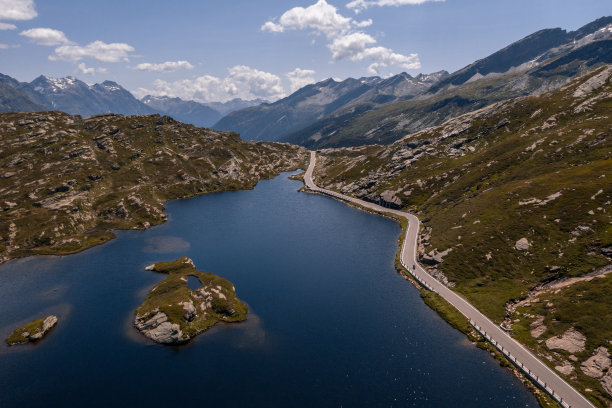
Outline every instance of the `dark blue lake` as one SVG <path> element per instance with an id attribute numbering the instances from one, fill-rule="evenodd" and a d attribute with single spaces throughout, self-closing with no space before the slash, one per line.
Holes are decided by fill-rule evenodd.
<path id="1" fill-rule="evenodd" d="M 285 174 L 273 180 L 261 181 L 253 191 L 229 192 L 167 203 L 169 222 L 146 231 L 119 232 L 116 241 L 67 257 L 40 257 L 17 260 L 0 267 L 0 337 L 6 338 L 15 327 L 50 313 L 59 315 L 58 327 L 40 344 L 11 347 L 0 345 L 0 407 L 161 407 L 165 406 L 326 407 L 380 406 L 385 407 L 538 407 L 536 400 L 517 380 L 486 353 L 476 348 L 423 303 L 416 289 L 396 273 L 393 264 L 400 227 L 395 222 L 356 210 L 331 199 L 297 192 L 301 183 L 287 179 Z M 221 275 L 234 283 L 239 297 L 251 307 L 247 322 L 230 325 L 218 325 L 183 347 L 170 347 L 153 344 L 132 328 L 133 312 L 156 282 L 164 277 L 143 269 L 150 263 L 175 259 L 181 256 L 190 256 L 198 269 Z"/>

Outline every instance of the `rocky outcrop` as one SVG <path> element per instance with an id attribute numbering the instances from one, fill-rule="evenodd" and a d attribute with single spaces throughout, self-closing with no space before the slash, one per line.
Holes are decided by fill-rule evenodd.
<path id="1" fill-rule="evenodd" d="M 19 344 L 38 341 L 45 337 L 50 330 L 57 324 L 58 318 L 52 314 L 42 319 L 40 319 L 33 322 L 14 331 L 6 341 L 9 346 Z"/>
<path id="2" fill-rule="evenodd" d="M 145 316 L 136 315 L 135 323 L 135 327 L 143 333 L 147 337 L 159 343 L 169 344 L 186 342 L 188 338 L 184 337 L 179 325 L 168 321 L 168 316 L 162 312 L 157 312 L 154 316 L 145 321 Z"/>
<path id="3" fill-rule="evenodd" d="M 601 346 L 596 349 L 591 357 L 582 363 L 580 367 L 582 371 L 587 375 L 594 378 L 599 378 L 603 377 L 605 373 L 610 367 L 612 363 L 608 350 L 606 347 Z"/>
<path id="4" fill-rule="evenodd" d="M 447 250 L 440 252 L 436 249 L 431 250 L 430 252 L 426 254 L 424 253 L 420 254 L 420 261 L 425 264 L 430 265 L 435 265 L 443 262 L 443 258 L 451 252 L 453 248 L 448 248 Z"/>
<path id="5" fill-rule="evenodd" d="M 575 328 L 570 328 L 560 336 L 552 337 L 546 340 L 545 345 L 550 349 L 559 349 L 567 351 L 572 354 L 584 351 L 585 347 L 586 340 L 586 336 L 574 329 Z"/>
<path id="6" fill-rule="evenodd" d="M 531 323 L 530 326 L 530 331 L 531 335 L 535 338 L 539 338 L 547 329 L 547 328 L 544 324 L 544 316 L 537 316 L 536 320 Z"/>
<path id="7" fill-rule="evenodd" d="M 559 372 L 565 375 L 567 375 L 571 374 L 574 370 L 574 368 L 572 364 L 568 361 L 563 361 L 561 365 L 555 366 L 555 369 Z"/>

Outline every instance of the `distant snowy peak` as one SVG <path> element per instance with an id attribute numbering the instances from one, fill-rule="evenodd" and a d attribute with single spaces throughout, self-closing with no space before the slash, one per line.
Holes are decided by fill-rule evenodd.
<path id="1" fill-rule="evenodd" d="M 100 84 L 96 84 L 108 91 L 113 92 L 118 91 L 127 92 L 125 89 L 115 82 L 107 80 Z"/>
<path id="2" fill-rule="evenodd" d="M 68 90 L 72 88 L 80 88 L 84 87 L 88 88 L 89 86 L 83 82 L 74 77 L 70 76 L 63 78 L 57 78 L 49 77 L 42 75 L 31 82 L 31 84 L 37 92 L 46 93 L 48 92 L 55 93 Z"/>
<path id="3" fill-rule="evenodd" d="M 428 74 L 420 74 L 415 77 L 416 80 L 423 83 L 428 83 L 432 84 L 444 78 L 449 75 L 449 72 L 445 70 L 440 71 Z"/>

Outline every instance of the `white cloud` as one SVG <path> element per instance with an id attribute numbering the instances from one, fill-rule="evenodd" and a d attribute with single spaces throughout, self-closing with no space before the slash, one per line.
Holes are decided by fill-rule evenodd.
<path id="1" fill-rule="evenodd" d="M 333 59 L 337 60 L 344 59 L 349 59 L 353 61 L 362 61 L 368 59 L 374 62 L 368 67 L 368 71 L 373 74 L 379 74 L 379 69 L 383 67 L 394 66 L 398 66 L 407 69 L 418 69 L 421 65 L 417 54 L 405 55 L 393 52 L 391 49 L 379 46 L 375 47 L 367 47 L 376 43 L 375 39 L 369 35 L 361 32 L 355 32 L 335 39 L 328 47 L 332 52 Z"/>
<path id="2" fill-rule="evenodd" d="M 316 32 L 325 34 L 329 38 L 345 32 L 350 29 L 352 19 L 343 16 L 337 13 L 337 8 L 329 4 L 324 0 L 318 0 L 315 4 L 308 7 L 295 7 L 285 12 L 280 18 L 278 23 L 269 21 L 262 25 L 261 30 L 265 31 L 282 32 L 286 29 L 293 30 L 308 29 L 314 29 Z"/>
<path id="3" fill-rule="evenodd" d="M 357 32 L 336 38 L 328 47 L 332 52 L 333 59 L 337 60 L 347 58 L 356 61 L 355 56 L 363 52 L 368 45 L 377 43 L 375 39 L 369 35 L 361 32 Z"/>
<path id="4" fill-rule="evenodd" d="M 103 74 L 107 73 L 107 69 L 105 68 L 100 67 L 100 68 L 87 67 L 85 63 L 79 63 L 77 67 L 77 72 L 82 74 L 84 75 L 88 75 Z"/>
<path id="5" fill-rule="evenodd" d="M 17 29 L 17 26 L 13 24 L 5 23 L 0 22 L 0 30 L 12 30 Z"/>
<path id="6" fill-rule="evenodd" d="M 360 22 L 354 22 L 354 25 L 360 28 L 363 28 L 371 26 L 373 24 L 373 20 L 372 19 L 368 19 Z"/>
<path id="7" fill-rule="evenodd" d="M 29 20 L 37 17 L 37 13 L 34 7 L 34 0 L 0 0 L 0 20 Z"/>
<path id="8" fill-rule="evenodd" d="M 55 54 L 49 57 L 50 60 L 65 60 L 75 62 L 87 58 L 92 58 L 102 62 L 112 62 L 127 61 L 130 53 L 134 51 L 133 47 L 124 43 L 105 43 L 101 41 L 95 41 L 84 46 L 76 45 L 67 45 L 61 46 L 55 49 Z"/>
<path id="9" fill-rule="evenodd" d="M 290 83 L 290 94 L 305 86 L 316 82 L 314 77 L 315 71 L 311 70 L 296 68 L 296 69 L 286 74 L 286 76 Z"/>
<path id="10" fill-rule="evenodd" d="M 354 60 L 358 60 L 369 59 L 375 61 L 368 67 L 368 71 L 373 74 L 379 74 L 379 68 L 386 67 L 391 65 L 395 66 L 399 66 L 406 69 L 419 69 L 421 66 L 420 61 L 417 54 L 404 55 L 393 52 L 392 50 L 384 47 L 374 47 L 366 49 L 352 58 Z"/>
<path id="11" fill-rule="evenodd" d="M 368 8 L 372 6 L 392 6 L 413 5 L 424 4 L 422 3 L 433 1 L 438 2 L 442 2 L 446 0 L 353 0 L 346 5 L 347 8 L 353 9 L 354 12 L 357 13 Z"/>
<path id="12" fill-rule="evenodd" d="M 157 64 L 151 63 L 143 63 L 139 64 L 135 67 L 137 70 L 155 72 L 175 72 L 182 69 L 194 69 L 193 65 L 187 61 L 168 61 L 166 62 Z"/>
<path id="13" fill-rule="evenodd" d="M 380 68 L 391 66 L 398 66 L 405 69 L 420 69 L 420 62 L 417 54 L 403 55 L 383 46 L 372 46 L 378 42 L 371 35 L 357 30 L 373 25 L 372 19 L 357 21 L 339 14 L 337 8 L 323 0 L 319 0 L 314 4 L 308 7 L 296 7 L 287 11 L 279 18 L 277 22 L 269 21 L 262 25 L 261 30 L 273 32 L 283 32 L 287 30 L 311 29 L 320 34 L 324 34 L 329 42 L 327 46 L 331 52 L 334 60 L 348 59 L 352 61 L 372 60 L 368 71 L 378 74 Z M 347 5 L 358 10 L 374 4 L 379 5 L 396 5 L 436 0 L 355 0 Z"/>
<path id="14" fill-rule="evenodd" d="M 64 44 L 71 44 L 71 40 L 70 42 L 62 31 L 49 28 L 34 28 L 27 30 L 23 31 L 18 35 L 24 36 L 28 38 L 38 45 L 53 46 Z"/>
<path id="15" fill-rule="evenodd" d="M 269 21 L 262 25 L 261 29 L 262 31 L 277 32 L 283 32 L 284 30 L 283 26 L 279 24 L 277 24 L 271 21 Z"/>
<path id="16" fill-rule="evenodd" d="M 273 74 L 242 65 L 238 65 L 229 69 L 228 74 L 224 79 L 209 75 L 205 75 L 192 79 L 185 79 L 172 82 L 158 79 L 153 82 L 154 89 L 139 88 L 133 92 L 138 97 L 142 97 L 148 94 L 159 96 L 179 97 L 186 100 L 194 100 L 202 102 L 224 102 L 236 98 L 249 100 L 259 98 L 270 100 L 276 100 L 286 95 L 281 83 L 281 78 Z"/>

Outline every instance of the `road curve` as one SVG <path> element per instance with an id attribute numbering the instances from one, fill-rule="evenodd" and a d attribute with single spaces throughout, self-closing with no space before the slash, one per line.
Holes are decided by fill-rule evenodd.
<path id="1" fill-rule="evenodd" d="M 410 274 L 414 276 L 429 289 L 435 291 L 470 320 L 471 324 L 493 344 L 497 349 L 501 351 L 521 370 L 550 395 L 565 407 L 578 408 L 596 408 L 587 399 L 522 345 L 515 340 L 462 297 L 442 284 L 428 273 L 417 261 L 417 239 L 419 231 L 419 219 L 411 213 L 390 209 L 336 192 L 318 187 L 313 180 L 313 173 L 316 162 L 316 153 L 312 151 L 309 166 L 304 176 L 304 181 L 307 189 L 345 201 L 354 203 L 377 212 L 393 214 L 408 219 L 408 229 L 401 248 L 401 262 Z"/>

